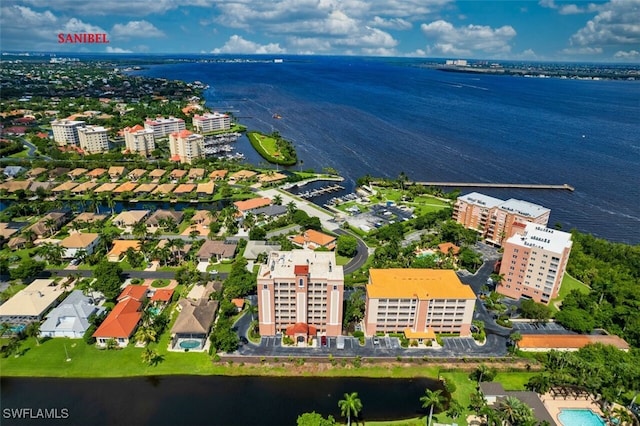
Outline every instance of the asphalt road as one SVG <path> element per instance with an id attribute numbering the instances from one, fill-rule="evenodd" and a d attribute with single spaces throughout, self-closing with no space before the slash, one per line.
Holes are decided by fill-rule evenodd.
<path id="1" fill-rule="evenodd" d="M 366 262 L 368 258 L 369 254 L 369 248 L 361 238 L 354 234 L 350 232 L 340 229 L 338 229 L 333 231 L 339 235 L 349 235 L 354 237 L 357 241 L 357 253 L 347 264 L 343 266 L 343 270 L 345 274 L 351 273 L 357 270 L 363 266 Z"/>

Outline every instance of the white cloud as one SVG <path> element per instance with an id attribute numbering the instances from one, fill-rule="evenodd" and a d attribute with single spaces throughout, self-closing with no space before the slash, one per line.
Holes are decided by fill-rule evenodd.
<path id="1" fill-rule="evenodd" d="M 603 53 L 603 49 L 599 47 L 579 47 L 577 48 L 573 47 L 571 48 L 566 48 L 561 51 L 561 53 L 569 55 L 598 55 Z"/>
<path id="2" fill-rule="evenodd" d="M 443 20 L 438 20 L 427 24 L 422 24 L 421 29 L 423 34 L 434 43 L 430 45 L 426 48 L 427 53 L 433 52 L 451 55 L 466 55 L 488 53 L 488 54 L 507 53 L 511 51 L 510 40 L 517 35 L 514 28 L 510 26 L 503 26 L 495 29 L 488 26 L 470 25 L 462 27 L 454 27 L 453 24 Z"/>
<path id="3" fill-rule="evenodd" d="M 611 0 L 610 2 L 600 6 L 598 14 L 592 19 L 587 22 L 585 26 L 570 37 L 570 45 L 575 46 L 606 47 L 612 45 L 627 44 L 640 45 L 640 0 Z"/>
<path id="4" fill-rule="evenodd" d="M 117 53 L 115 54 L 122 53 L 134 53 L 130 50 L 119 48 L 116 47 L 116 48 L 109 46 L 107 46 L 105 51 L 107 52 L 105 53 Z"/>
<path id="5" fill-rule="evenodd" d="M 57 10 L 75 14 L 106 15 L 145 16 L 155 14 L 161 14 L 179 7 L 193 6 L 210 7 L 216 3 L 216 0 L 122 0 L 92 1 L 70 0 L 14 0 L 33 7 L 40 8 L 55 8 Z"/>
<path id="6" fill-rule="evenodd" d="M 60 32 L 67 33 L 105 33 L 106 31 L 100 27 L 82 21 L 76 18 L 71 18 L 63 25 Z"/>
<path id="7" fill-rule="evenodd" d="M 636 50 L 632 50 L 628 51 L 618 51 L 612 56 L 617 59 L 635 59 L 640 58 L 640 52 Z"/>
<path id="8" fill-rule="evenodd" d="M 273 43 L 262 45 L 245 39 L 238 35 L 232 35 L 229 39 L 221 48 L 215 48 L 210 52 L 216 54 L 227 53 L 250 54 L 264 54 L 285 53 L 286 49 L 280 47 L 278 43 Z"/>
<path id="9" fill-rule="evenodd" d="M 370 25 L 375 27 L 389 29 L 403 30 L 407 30 L 412 28 L 411 22 L 401 18 L 394 18 L 386 19 L 379 16 L 375 16 L 371 22 L 370 20 Z"/>
<path id="10" fill-rule="evenodd" d="M 115 24 L 112 29 L 112 36 L 115 38 L 150 38 L 165 37 L 164 33 L 148 21 L 143 20 L 141 21 L 130 21 L 125 24 Z"/>

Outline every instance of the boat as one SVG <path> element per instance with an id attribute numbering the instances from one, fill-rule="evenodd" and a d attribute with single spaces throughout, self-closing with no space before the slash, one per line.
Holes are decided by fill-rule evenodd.
<path id="1" fill-rule="evenodd" d="M 272 118 L 277 119 L 281 119 L 282 117 L 282 116 L 276 113 L 275 112 L 272 116 Z"/>

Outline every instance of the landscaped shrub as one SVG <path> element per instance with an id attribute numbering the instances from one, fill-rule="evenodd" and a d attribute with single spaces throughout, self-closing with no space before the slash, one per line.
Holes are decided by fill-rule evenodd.
<path id="1" fill-rule="evenodd" d="M 83 337 L 84 342 L 88 345 L 90 345 L 94 344 L 96 340 L 93 336 L 93 334 L 96 330 L 98 328 L 94 325 L 90 325 L 89 327 L 84 334 Z"/>
<path id="2" fill-rule="evenodd" d="M 417 340 L 411 340 L 410 345 L 412 347 L 417 347 L 418 345 L 418 344 Z"/>
<path id="3" fill-rule="evenodd" d="M 131 280 L 131 284 L 136 285 L 134 284 L 139 284 L 143 282 L 143 280 L 139 278 L 134 278 L 132 279 Z"/>
<path id="4" fill-rule="evenodd" d="M 409 345 L 409 339 L 407 339 L 403 334 L 400 338 L 400 343 L 403 348 L 407 348 Z"/>
<path id="5" fill-rule="evenodd" d="M 289 336 L 285 335 L 282 339 L 282 343 L 285 345 L 290 346 L 294 344 L 294 340 Z"/>
<path id="6" fill-rule="evenodd" d="M 440 335 L 436 335 L 436 342 L 441 346 L 443 345 L 443 341 Z"/>
<path id="7" fill-rule="evenodd" d="M 364 337 L 364 332 L 362 331 L 354 331 L 353 334 L 353 336 L 357 338 Z"/>

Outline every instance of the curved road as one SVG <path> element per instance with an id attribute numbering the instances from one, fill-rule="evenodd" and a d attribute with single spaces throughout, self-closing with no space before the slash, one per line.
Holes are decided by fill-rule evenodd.
<path id="1" fill-rule="evenodd" d="M 369 254 L 369 248 L 361 238 L 354 234 L 348 231 L 341 229 L 337 229 L 333 232 L 339 235 L 348 235 L 356 238 L 357 242 L 357 253 L 347 264 L 343 266 L 343 270 L 345 274 L 351 273 L 357 270 L 363 266 L 366 262 L 368 258 Z"/>

